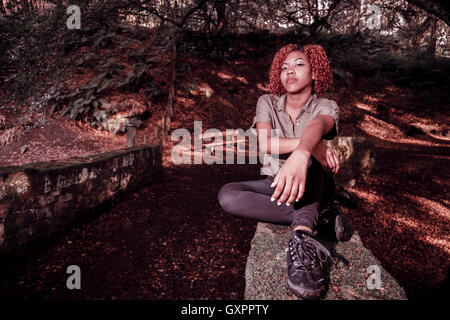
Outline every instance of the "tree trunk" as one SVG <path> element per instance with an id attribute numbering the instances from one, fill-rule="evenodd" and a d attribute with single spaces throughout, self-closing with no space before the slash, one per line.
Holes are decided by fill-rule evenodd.
<path id="1" fill-rule="evenodd" d="M 203 32 L 204 34 L 208 34 L 210 31 L 211 18 L 208 13 L 208 10 L 207 3 L 205 3 L 202 8 L 203 12 L 204 22 L 203 28 Z"/>
<path id="2" fill-rule="evenodd" d="M 220 34 L 225 27 L 226 23 L 225 15 L 226 5 L 227 0 L 217 0 L 216 2 L 215 0 L 214 7 L 215 8 L 217 15 L 217 29 L 215 33 L 215 35 L 216 35 Z"/>
<path id="3" fill-rule="evenodd" d="M 437 33 L 437 19 L 434 17 L 432 17 L 430 34 L 428 46 L 427 51 L 427 53 L 434 56 L 436 51 Z"/>

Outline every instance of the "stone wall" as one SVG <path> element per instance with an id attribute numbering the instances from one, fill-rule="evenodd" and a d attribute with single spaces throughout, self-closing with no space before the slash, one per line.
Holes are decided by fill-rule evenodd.
<path id="1" fill-rule="evenodd" d="M 41 162 L 20 166 L 0 167 L 0 254 L 13 251 L 26 246 L 40 239 L 51 236 L 64 230 L 79 218 L 83 218 L 87 215 L 93 215 L 95 211 L 112 204 L 119 200 L 125 191 L 133 190 L 157 179 L 162 173 L 162 164 L 161 149 L 159 145 L 145 145 L 82 157 L 75 157 L 62 161 Z"/>

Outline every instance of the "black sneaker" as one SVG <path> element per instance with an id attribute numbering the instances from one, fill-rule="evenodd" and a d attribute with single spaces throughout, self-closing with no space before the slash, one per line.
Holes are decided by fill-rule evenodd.
<path id="1" fill-rule="evenodd" d="M 349 241 L 353 234 L 354 230 L 348 218 L 335 207 L 330 207 L 321 211 L 318 218 L 318 221 L 316 226 L 316 230 L 319 237 L 325 240 L 332 241 Z"/>
<path id="2" fill-rule="evenodd" d="M 288 244 L 286 252 L 287 267 L 288 271 L 287 279 L 287 283 L 289 287 L 295 294 L 304 299 L 319 299 L 325 293 L 329 280 L 326 262 L 329 257 L 332 262 L 331 255 L 325 247 L 312 237 L 308 231 L 298 230 L 293 232 Z"/>

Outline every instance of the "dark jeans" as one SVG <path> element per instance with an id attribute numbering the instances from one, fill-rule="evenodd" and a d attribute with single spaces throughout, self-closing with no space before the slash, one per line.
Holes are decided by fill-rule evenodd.
<path id="1" fill-rule="evenodd" d="M 229 183 L 222 186 L 218 195 L 218 199 L 221 206 L 225 211 L 236 216 L 254 219 L 262 221 L 284 224 L 290 224 L 292 229 L 299 225 L 308 227 L 314 230 L 317 223 L 320 207 L 331 196 L 329 184 L 334 183 L 330 181 L 331 177 L 325 174 L 321 165 L 318 161 L 313 158 L 312 164 L 308 169 L 304 195 L 299 202 L 295 202 L 288 207 L 284 203 L 278 206 L 277 200 L 273 201 L 270 200 L 275 188 L 270 187 L 274 178 L 269 176 L 263 179 Z"/>

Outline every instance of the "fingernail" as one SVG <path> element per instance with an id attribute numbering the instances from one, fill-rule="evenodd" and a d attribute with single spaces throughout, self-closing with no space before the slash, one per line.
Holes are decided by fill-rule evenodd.
<path id="1" fill-rule="evenodd" d="M 286 206 L 289 206 L 291 204 L 287 203 L 286 202 Z"/>
<path id="2" fill-rule="evenodd" d="M 271 197 L 271 198 L 272 203 L 275 199 L 276 198 Z"/>
<path id="3" fill-rule="evenodd" d="M 278 206 L 282 204 L 281 202 L 277 202 L 277 204 Z"/>
<path id="4" fill-rule="evenodd" d="M 272 183 L 271 186 L 271 187 L 275 187 L 274 186 L 275 183 Z"/>
<path id="5" fill-rule="evenodd" d="M 298 202 L 300 200 L 296 199 L 295 202 Z"/>

